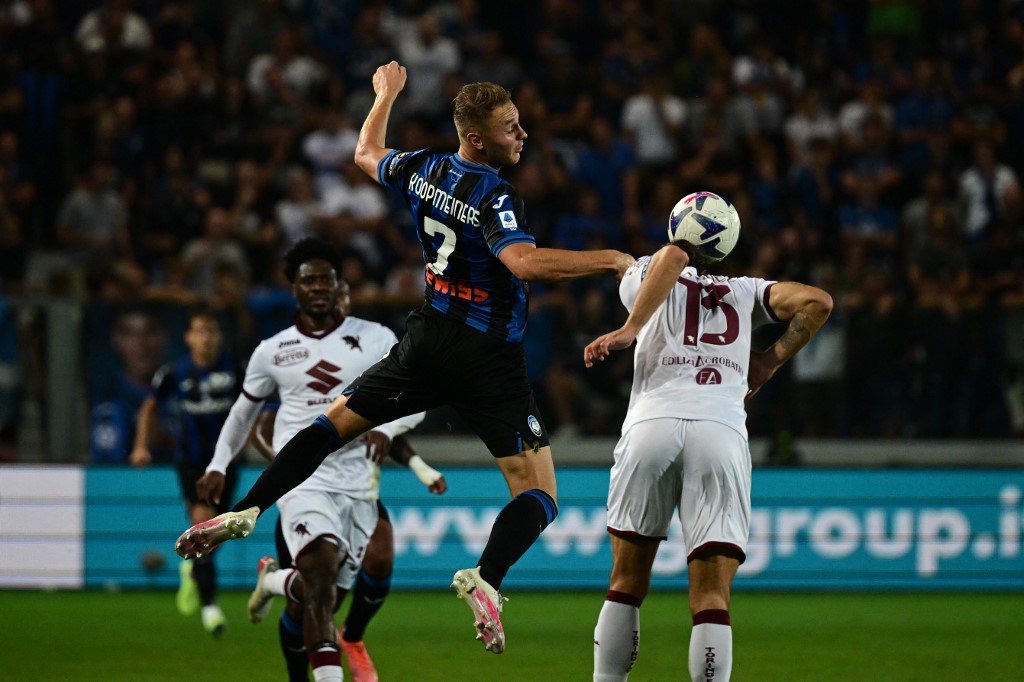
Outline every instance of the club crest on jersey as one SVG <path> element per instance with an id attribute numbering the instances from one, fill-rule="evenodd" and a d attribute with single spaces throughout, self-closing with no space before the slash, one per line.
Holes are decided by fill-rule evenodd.
<path id="1" fill-rule="evenodd" d="M 359 336 L 346 335 L 341 338 L 348 344 L 350 349 L 362 351 L 363 349 L 361 348 Z"/>
<path id="2" fill-rule="evenodd" d="M 542 431 L 540 423 L 538 419 L 533 415 L 528 415 L 528 424 L 530 429 L 536 436 L 540 436 Z"/>
<path id="3" fill-rule="evenodd" d="M 509 231 L 518 229 L 518 225 L 513 211 L 502 211 L 498 214 L 503 229 Z"/>

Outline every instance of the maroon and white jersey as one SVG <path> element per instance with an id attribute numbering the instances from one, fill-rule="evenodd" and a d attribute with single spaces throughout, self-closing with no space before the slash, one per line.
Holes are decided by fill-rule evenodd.
<path id="1" fill-rule="evenodd" d="M 278 394 L 280 402 L 274 425 L 273 448 L 278 452 L 297 432 L 311 424 L 353 380 L 387 354 L 397 341 L 395 334 L 383 325 L 353 317 L 345 317 L 337 327 L 321 336 L 313 336 L 295 325 L 261 342 L 251 356 L 242 388 L 244 396 L 257 403 Z M 379 467 L 365 457 L 366 445 L 357 439 L 331 454 L 299 488 L 346 493 L 365 499 L 377 499 L 379 485 Z M 413 428 L 424 418 L 423 412 L 374 428 L 392 437 Z"/>
<path id="2" fill-rule="evenodd" d="M 628 410 L 622 429 L 624 433 L 632 424 L 652 418 L 664 417 L 711 420 L 723 423 L 746 435 L 744 397 L 746 392 L 752 330 L 763 324 L 776 321 L 769 305 L 770 288 L 775 282 L 749 277 L 731 278 L 698 274 L 693 267 L 682 270 L 675 287 L 640 332 L 636 340 L 634 378 Z M 620 297 L 627 310 L 631 310 L 651 260 L 651 255 L 637 260 L 626 272 L 619 287 Z"/>

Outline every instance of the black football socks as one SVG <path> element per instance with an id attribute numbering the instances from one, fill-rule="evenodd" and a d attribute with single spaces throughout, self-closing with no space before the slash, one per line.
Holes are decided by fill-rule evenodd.
<path id="1" fill-rule="evenodd" d="M 365 570 L 361 569 L 358 574 L 352 592 L 352 603 L 344 624 L 343 639 L 349 642 L 354 642 L 362 640 L 364 632 L 369 622 L 381 607 L 390 590 L 391 576 L 376 578 L 367 574 Z"/>
<path id="2" fill-rule="evenodd" d="M 521 493 L 506 505 L 496 518 L 487 543 L 479 561 L 481 577 L 493 587 L 498 589 L 508 570 L 532 545 L 542 532 L 557 515 L 557 506 L 552 497 L 540 489 L 533 489 Z"/>

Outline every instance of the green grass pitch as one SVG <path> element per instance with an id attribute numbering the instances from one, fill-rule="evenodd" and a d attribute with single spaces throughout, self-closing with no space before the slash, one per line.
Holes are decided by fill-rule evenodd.
<path id="1" fill-rule="evenodd" d="M 937 682 L 972 679 L 1024 680 L 1024 594 L 839 594 L 737 593 L 732 604 L 735 656 L 734 681 L 880 682 Z M 52 592 L 0 591 L 0 681 L 40 680 L 113 681 L 214 680 L 276 681 L 286 679 L 276 640 L 280 598 L 265 623 L 251 626 L 244 616 L 246 593 L 229 592 L 221 600 L 231 625 L 223 640 L 215 641 L 202 630 L 198 617 L 182 618 L 175 610 L 172 592 Z M 592 629 L 603 598 L 601 593 L 517 593 L 511 591 L 504 618 L 509 648 L 500 657 L 486 652 L 474 638 L 470 611 L 451 594 L 439 589 L 437 593 L 393 593 L 367 633 L 367 643 L 383 681 L 586 681 L 592 677 Z M 689 627 L 685 594 L 656 591 L 642 609 L 640 657 L 631 681 L 684 680 Z"/>

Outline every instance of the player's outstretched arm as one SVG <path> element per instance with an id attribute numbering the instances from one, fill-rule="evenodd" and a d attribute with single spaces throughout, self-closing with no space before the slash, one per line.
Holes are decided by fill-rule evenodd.
<path id="1" fill-rule="evenodd" d="M 499 260 L 519 279 L 528 282 L 557 282 L 610 273 L 619 279 L 635 259 L 628 254 L 614 250 L 575 251 L 559 249 L 539 248 L 528 242 L 516 242 L 502 249 L 498 256 Z"/>
<path id="2" fill-rule="evenodd" d="M 393 439 L 390 455 L 397 462 L 409 468 L 428 489 L 432 494 L 443 494 L 447 489 L 447 484 L 443 475 L 428 464 L 415 452 L 407 438 L 402 434 Z"/>
<path id="3" fill-rule="evenodd" d="M 197 497 L 213 505 L 219 504 L 224 487 L 227 468 L 246 442 L 251 429 L 259 413 L 263 401 L 252 401 L 242 393 L 235 401 L 218 436 L 213 456 L 204 474 L 196 483 Z"/>
<path id="4" fill-rule="evenodd" d="M 388 121 L 392 107 L 398 95 L 404 87 L 406 80 L 406 68 L 393 61 L 379 67 L 373 77 L 372 82 L 376 97 L 360 131 L 355 152 L 355 164 L 377 182 L 377 169 L 380 161 L 391 149 L 386 148 L 385 139 Z"/>
<path id="5" fill-rule="evenodd" d="M 153 396 L 149 396 L 143 402 L 139 410 L 134 444 L 129 460 L 132 466 L 140 467 L 149 465 L 153 459 L 148 445 L 154 419 L 156 415 L 157 401 Z"/>
<path id="6" fill-rule="evenodd" d="M 681 247 L 676 245 L 667 245 L 657 252 L 652 258 L 648 269 L 626 321 L 621 328 L 600 337 L 589 344 L 584 350 L 584 363 L 586 367 L 591 368 L 595 360 L 603 361 L 613 350 L 623 350 L 630 347 L 643 327 L 658 308 L 666 299 L 678 280 L 680 273 L 690 261 L 688 253 Z"/>
<path id="7" fill-rule="evenodd" d="M 764 351 L 752 350 L 748 375 L 748 398 L 752 397 L 774 374 L 780 367 L 797 353 L 817 332 L 825 322 L 832 311 L 833 303 L 831 296 L 823 290 L 813 286 L 792 282 L 779 282 L 771 286 L 769 302 L 772 310 L 780 321 L 788 321 L 787 329 L 777 341 Z"/>

